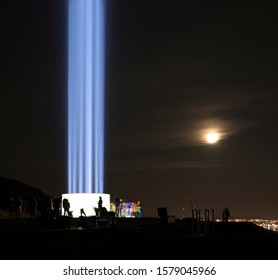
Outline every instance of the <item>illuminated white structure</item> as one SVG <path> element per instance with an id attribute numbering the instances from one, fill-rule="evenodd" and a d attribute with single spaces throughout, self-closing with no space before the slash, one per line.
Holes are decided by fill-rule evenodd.
<path id="1" fill-rule="evenodd" d="M 110 212 L 110 196 L 111 195 L 102 193 L 103 194 L 93 193 L 73 193 L 69 194 L 63 194 L 62 197 L 62 201 L 64 200 L 63 199 L 67 198 L 70 204 L 70 211 L 71 211 L 74 218 L 76 218 L 80 216 L 81 215 L 80 210 L 83 209 L 87 217 L 88 216 L 94 216 L 96 215 L 95 208 L 98 208 L 98 203 L 100 195 L 101 197 L 103 202 L 102 206 L 106 208 L 108 212 L 109 210 Z M 63 209 L 62 207 L 62 215 L 64 215 Z"/>

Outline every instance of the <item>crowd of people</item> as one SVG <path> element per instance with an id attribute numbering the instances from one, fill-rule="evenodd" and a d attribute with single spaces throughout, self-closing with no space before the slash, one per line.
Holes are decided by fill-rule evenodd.
<path id="1" fill-rule="evenodd" d="M 138 200 L 136 203 L 131 201 L 129 201 L 122 199 L 117 195 L 114 200 L 114 201 L 110 203 L 110 207 L 109 211 L 104 207 L 103 206 L 103 201 L 101 196 L 99 196 L 98 205 L 99 206 L 95 207 L 95 212 L 96 216 L 103 216 L 113 213 L 115 217 L 142 217 L 142 206 L 141 201 Z M 69 211 L 70 207 L 70 204 L 67 199 L 64 199 L 63 204 L 64 212 L 63 212 L 65 216 L 71 216 L 71 212 Z M 225 207 L 222 213 L 222 218 L 223 222 L 228 222 L 228 221 L 230 217 L 230 212 L 228 208 L 229 207 Z M 83 207 L 80 210 L 80 216 L 86 216 L 86 212 L 85 214 Z"/>
<path id="2" fill-rule="evenodd" d="M 28 216 L 28 215 L 32 218 L 36 218 L 40 216 L 41 213 L 40 212 L 38 202 L 36 197 L 34 196 L 33 196 L 30 198 L 26 199 L 22 199 L 20 195 L 16 196 L 12 196 L 10 200 L 11 206 L 10 211 L 11 217 L 20 218 L 24 216 Z"/>
<path id="3" fill-rule="evenodd" d="M 141 201 L 137 201 L 136 203 L 131 201 L 125 201 L 117 196 L 115 197 L 114 201 L 110 203 L 110 209 L 107 209 L 107 208 L 103 206 L 103 201 L 101 196 L 99 196 L 99 201 L 98 199 L 97 207 L 94 208 L 95 214 L 97 216 L 102 216 L 114 214 L 115 217 L 142 217 L 142 208 Z M 63 212 L 61 208 L 61 215 L 66 216 L 72 216 L 72 212 L 70 210 L 70 203 L 68 199 L 64 198 L 62 202 L 62 204 Z M 86 216 L 86 214 L 83 208 L 81 208 L 80 211 L 80 216 Z"/>
<path id="4" fill-rule="evenodd" d="M 110 204 L 110 209 L 106 209 L 103 205 L 103 200 L 100 194 L 97 206 L 94 210 L 96 216 L 107 216 L 111 214 L 116 217 L 142 217 L 142 208 L 141 201 L 138 200 L 137 202 L 129 201 L 122 199 L 117 195 L 114 200 Z M 22 200 L 21 196 L 11 197 L 11 216 L 16 218 L 20 218 L 27 214 L 32 218 L 38 218 L 41 214 L 38 202 L 36 197 L 34 196 L 26 201 L 28 202 Z M 50 201 L 50 205 L 49 209 L 52 217 L 65 216 L 72 217 L 71 205 L 67 198 L 62 199 L 61 197 L 55 198 L 51 197 Z M 222 222 L 228 222 L 230 217 L 230 212 L 228 208 L 229 207 L 225 207 L 222 213 Z M 80 216 L 87 216 L 83 208 L 80 208 Z"/>
<path id="5" fill-rule="evenodd" d="M 119 198 L 119 196 L 116 196 L 113 204 L 112 202 L 110 208 L 115 212 L 115 216 L 118 217 L 142 217 L 142 208 L 141 201 L 137 201 L 136 203 L 132 201 L 126 201 L 122 199 Z"/>

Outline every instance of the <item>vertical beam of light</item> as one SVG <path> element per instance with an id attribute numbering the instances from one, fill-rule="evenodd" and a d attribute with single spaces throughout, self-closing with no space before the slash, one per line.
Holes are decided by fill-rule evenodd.
<path id="1" fill-rule="evenodd" d="M 68 0 L 68 89 L 68 193 L 103 193 L 104 189 L 104 86 L 104 0 Z"/>

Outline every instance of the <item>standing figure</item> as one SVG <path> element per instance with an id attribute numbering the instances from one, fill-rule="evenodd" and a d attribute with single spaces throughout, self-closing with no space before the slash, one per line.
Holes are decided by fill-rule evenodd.
<path id="1" fill-rule="evenodd" d="M 103 208 L 102 204 L 103 204 L 102 198 L 103 197 L 99 196 L 98 207 L 99 212 L 101 212 L 102 208 Z"/>
<path id="2" fill-rule="evenodd" d="M 131 204 L 131 217 L 137 217 L 137 204 L 133 202 Z"/>
<path id="3" fill-rule="evenodd" d="M 228 208 L 226 206 L 224 210 L 223 209 L 222 218 L 223 222 L 228 222 L 228 220 L 230 216 L 230 212 Z"/>
<path id="4" fill-rule="evenodd" d="M 16 215 L 16 219 L 17 218 L 22 216 L 22 200 L 20 196 L 18 196 L 15 200 Z"/>
<path id="5" fill-rule="evenodd" d="M 137 210 L 136 217 L 142 217 L 142 208 L 141 201 L 137 201 L 136 207 L 137 205 Z"/>
<path id="6" fill-rule="evenodd" d="M 56 217 L 56 218 L 62 215 L 62 198 L 60 197 L 56 197 L 58 198 L 53 198 L 53 203 L 54 213 L 54 217 Z"/>
<path id="7" fill-rule="evenodd" d="M 116 195 L 115 201 L 115 205 L 116 209 L 115 216 L 117 217 L 121 217 L 121 202 L 119 197 L 117 196 Z"/>
<path id="8" fill-rule="evenodd" d="M 30 209 L 31 218 L 36 218 L 38 215 L 38 203 L 34 195 L 33 198 L 31 200 L 29 205 Z"/>
<path id="9" fill-rule="evenodd" d="M 16 199 L 13 197 L 11 197 L 10 200 L 11 203 L 10 208 L 10 216 L 12 217 L 16 217 L 17 213 L 16 215 L 17 211 L 16 213 L 17 209 L 16 208 Z"/>
<path id="10" fill-rule="evenodd" d="M 69 203 L 68 199 L 64 198 L 63 201 L 64 215 L 65 216 L 70 216 L 70 210 L 69 212 L 70 207 L 70 203 Z"/>
<path id="11" fill-rule="evenodd" d="M 54 198 L 55 197 L 51 196 L 50 201 L 50 210 L 53 211 L 54 209 Z"/>

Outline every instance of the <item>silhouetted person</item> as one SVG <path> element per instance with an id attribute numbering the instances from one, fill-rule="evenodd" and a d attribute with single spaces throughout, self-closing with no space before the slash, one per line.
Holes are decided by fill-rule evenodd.
<path id="1" fill-rule="evenodd" d="M 64 198 L 63 201 L 64 216 L 70 216 L 70 210 L 69 212 L 70 207 L 70 203 L 69 203 L 68 199 Z"/>
<path id="2" fill-rule="evenodd" d="M 102 207 L 100 211 L 100 212 L 99 216 L 107 216 L 108 215 L 108 211 L 107 211 L 106 207 Z"/>
<path id="3" fill-rule="evenodd" d="M 16 217 L 16 211 L 17 211 L 15 203 L 15 198 L 13 197 L 12 196 L 10 200 L 11 204 L 10 207 L 11 217 Z"/>
<path id="4" fill-rule="evenodd" d="M 97 216 L 101 215 L 100 214 L 100 212 L 98 208 L 96 207 L 94 207 L 96 217 Z"/>
<path id="5" fill-rule="evenodd" d="M 83 208 L 81 208 L 80 211 L 80 216 L 85 216 L 86 218 L 86 216 L 85 212 Z"/>
<path id="6" fill-rule="evenodd" d="M 30 207 L 31 218 L 36 218 L 38 215 L 38 203 L 35 197 L 34 196 L 31 200 L 29 205 Z"/>
<path id="7" fill-rule="evenodd" d="M 88 224 L 87 218 L 81 215 L 78 219 L 77 227 L 83 227 L 81 228 L 86 229 Z"/>
<path id="8" fill-rule="evenodd" d="M 103 206 L 102 205 L 103 203 L 102 198 L 103 197 L 99 196 L 98 207 L 99 212 L 100 212 Z"/>
<path id="9" fill-rule="evenodd" d="M 116 195 L 115 201 L 115 205 L 116 209 L 115 214 L 116 217 L 120 217 L 121 215 L 121 202 L 119 197 L 117 196 Z"/>
<path id="10" fill-rule="evenodd" d="M 142 217 L 142 208 L 141 201 L 137 201 L 137 205 L 136 203 L 137 208 L 136 217 Z"/>
<path id="11" fill-rule="evenodd" d="M 55 197 L 51 196 L 50 201 L 50 210 L 53 211 L 54 209 L 54 198 Z"/>
<path id="12" fill-rule="evenodd" d="M 137 215 L 137 206 L 133 201 L 131 204 L 130 210 L 131 208 L 131 212 L 130 213 L 132 217 L 136 217 Z"/>
<path id="13" fill-rule="evenodd" d="M 19 196 L 15 199 L 14 204 L 15 202 L 16 216 L 17 218 L 22 216 L 22 200 L 20 196 Z"/>
<path id="14" fill-rule="evenodd" d="M 223 209 L 222 218 L 223 222 L 228 222 L 230 216 L 230 212 L 228 208 L 226 206 L 224 210 Z"/>
<path id="15" fill-rule="evenodd" d="M 61 210 L 62 205 L 61 201 L 62 203 L 62 201 L 61 197 L 56 197 L 58 198 L 53 198 L 53 206 L 54 216 L 55 218 L 59 217 L 62 213 L 61 214 L 62 208 Z"/>

